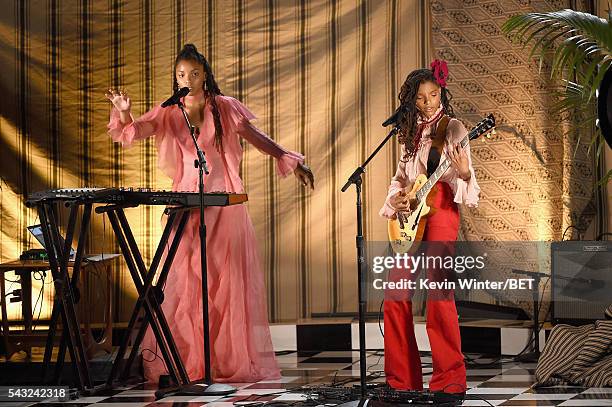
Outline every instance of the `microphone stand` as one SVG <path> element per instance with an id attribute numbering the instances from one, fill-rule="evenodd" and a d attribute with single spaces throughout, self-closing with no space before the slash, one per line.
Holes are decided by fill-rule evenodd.
<path id="1" fill-rule="evenodd" d="M 521 355 L 517 355 L 516 360 L 520 362 L 538 362 L 541 352 L 540 353 L 539 322 L 539 286 L 541 278 L 550 278 L 550 276 L 544 273 L 513 269 L 512 272 L 519 274 L 530 276 L 534 279 L 534 287 L 532 291 L 533 308 L 532 325 L 533 323 L 532 334 L 533 345 L 532 347 L 533 351 Z"/>
<path id="2" fill-rule="evenodd" d="M 199 178 L 199 207 L 200 219 L 199 230 L 201 262 L 202 300 L 203 312 L 202 310 L 203 324 L 204 348 L 204 362 L 205 374 L 202 385 L 202 380 L 192 382 L 192 384 L 160 390 L 156 392 L 156 399 L 164 397 L 169 394 L 176 395 L 204 395 L 208 396 L 219 395 L 226 395 L 231 394 L 237 391 L 235 387 L 225 384 L 213 384 L 211 372 L 209 318 L 208 295 L 207 269 L 206 252 L 206 231 L 204 205 L 204 173 L 209 174 L 204 152 L 199 146 L 195 134 L 195 127 L 191 124 L 183 104 L 180 99 L 176 103 L 181 110 L 197 153 L 197 158 L 194 162 L 194 166 L 198 168 Z"/>
<path id="3" fill-rule="evenodd" d="M 366 293 L 365 266 L 365 252 L 363 232 L 363 225 L 362 202 L 361 196 L 362 192 L 362 175 L 365 171 L 365 168 L 368 164 L 377 154 L 388 141 L 393 136 L 399 131 L 399 124 L 396 124 L 386 137 L 370 155 L 363 164 L 356 168 L 340 191 L 346 192 L 352 183 L 356 188 L 356 204 L 357 226 L 356 244 L 357 250 L 358 293 L 358 297 L 359 305 L 358 309 L 359 323 L 359 343 L 360 365 L 360 399 L 342 404 L 339 406 L 363 406 L 368 401 L 366 389 L 366 347 L 365 326 L 366 304 L 365 291 Z"/>

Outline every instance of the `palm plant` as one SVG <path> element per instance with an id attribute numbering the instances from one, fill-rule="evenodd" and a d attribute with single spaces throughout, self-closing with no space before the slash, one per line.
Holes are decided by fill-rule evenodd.
<path id="1" fill-rule="evenodd" d="M 591 136 L 591 144 L 588 150 L 595 149 L 597 163 L 605 145 L 605 140 L 599 128 L 594 125 L 597 117 L 595 95 L 606 72 L 612 65 L 612 12 L 609 12 L 607 20 L 588 13 L 567 9 L 558 11 L 543 13 L 531 13 L 510 17 L 502 27 L 502 31 L 526 46 L 531 43 L 530 58 L 537 55 L 542 66 L 543 61 L 552 57 L 551 68 L 551 77 L 561 79 L 563 86 L 560 92 L 561 99 L 552 109 L 560 114 L 570 112 L 580 117 L 580 136 L 584 132 Z M 604 185 L 612 176 L 611 169 L 599 183 Z"/>

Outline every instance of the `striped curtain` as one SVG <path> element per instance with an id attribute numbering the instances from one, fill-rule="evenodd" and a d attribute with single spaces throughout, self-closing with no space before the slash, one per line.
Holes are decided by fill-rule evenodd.
<path id="1" fill-rule="evenodd" d="M 184 43 L 194 42 L 210 61 L 223 93 L 241 99 L 259 118 L 257 125 L 284 147 L 304 153 L 317 178 L 315 192 L 306 191 L 293 179 L 277 179 L 272 160 L 246 145 L 242 174 L 249 196 L 248 208 L 254 223 L 264 263 L 271 321 L 305 318 L 315 313 L 334 314 L 356 311 L 355 191 L 339 192 L 346 179 L 386 134 L 379 124 L 395 109 L 399 87 L 408 72 L 427 63 L 425 0 L 345 1 L 204 0 L 194 1 L 175 0 L 105 1 L 14 0 L 5 2 L 0 18 L 1 106 L 0 131 L 2 146 L 1 174 L 0 257 L 4 261 L 18 257 L 22 250 L 36 246 L 24 228 L 36 222 L 36 213 L 24 207 L 24 198 L 33 191 L 62 187 L 115 186 L 170 189 L 170 183 L 156 167 L 156 152 L 151 139 L 126 150 L 111 142 L 105 131 L 110 106 L 103 93 L 111 86 L 126 88 L 132 97 L 135 116 L 141 114 L 170 95 L 173 58 Z M 370 241 L 386 239 L 386 223 L 377 216 L 397 161 L 398 143 L 391 142 L 366 171 L 364 186 L 365 234 Z M 161 234 L 161 207 L 142 207 L 126 211 L 146 260 L 150 260 Z M 107 218 L 95 215 L 89 236 L 88 253 L 118 252 Z M 116 320 L 127 320 L 136 292 L 125 268 L 121 267 L 116 287 Z M 41 317 L 49 312 L 48 294 Z"/>

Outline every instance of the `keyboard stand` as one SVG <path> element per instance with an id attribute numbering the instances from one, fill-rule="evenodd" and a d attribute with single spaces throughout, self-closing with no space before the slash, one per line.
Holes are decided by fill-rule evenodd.
<path id="1" fill-rule="evenodd" d="M 124 339 L 121 344 L 106 385 L 112 386 L 117 379 L 122 383 L 127 377 L 131 366 L 134 361 L 147 328 L 150 323 L 169 373 L 175 383 L 184 384 L 189 383 L 189 379 L 167 322 L 160 305 L 162 300 L 157 294 L 157 287 L 163 287 L 167 275 L 179 245 L 189 214 L 189 210 L 173 209 L 167 210 L 169 217 L 151 264 L 147 270 L 123 209 L 135 205 L 127 205 L 118 204 L 99 207 L 95 208 L 97 213 L 107 213 L 114 232 L 126 262 L 139 296 L 133 310 Z M 167 253 L 157 285 L 153 286 L 153 281 L 165 250 L 172 230 L 177 223 L 175 234 Z M 136 340 L 132 347 L 130 354 L 122 369 L 122 374 L 118 376 L 133 332 L 137 332 Z M 145 317 L 141 325 L 137 328 L 138 316 L 144 308 Z"/>
<path id="2" fill-rule="evenodd" d="M 46 367 L 50 361 L 57 324 L 60 315 L 63 323 L 62 340 L 57 364 L 56 375 L 61 372 L 66 350 L 70 352 L 71 358 L 80 391 L 85 394 L 95 394 L 99 387 L 93 384 L 75 307 L 79 296 L 76 288 L 93 204 L 107 204 L 96 208 L 96 213 L 107 213 L 139 296 L 130 320 L 127 334 L 120 346 L 119 352 L 113 364 L 111 373 L 104 386 L 113 387 L 126 354 L 132 333 L 136 333 L 135 343 L 118 379 L 125 379 L 135 358 L 149 323 L 152 329 L 169 373 L 175 384 L 182 386 L 191 384 L 160 304 L 163 300 L 161 288 L 165 282 L 191 210 L 200 207 L 200 198 L 198 194 L 197 207 L 193 204 L 195 192 L 137 191 L 112 188 L 79 188 L 43 191 L 31 194 L 25 204 L 29 207 L 36 207 L 41 221 L 44 239 L 49 243 L 49 262 L 55 285 L 56 295 L 45 353 L 45 367 L 43 373 L 46 379 Z M 129 207 L 136 207 L 140 204 L 151 205 L 177 205 L 165 209 L 169 218 L 149 269 L 145 265 L 123 210 Z M 247 201 L 247 195 L 243 193 L 214 192 L 205 194 L 204 206 L 224 206 L 240 204 Z M 69 255 L 75 231 L 78 208 L 84 205 L 76 257 L 74 263 L 72 280 L 68 274 Z M 61 203 L 70 208 L 69 222 L 64 247 L 62 245 L 55 209 Z M 173 230 L 176 230 L 169 247 L 157 284 L 152 284 Z M 145 314 L 141 326 L 136 326 L 139 315 L 143 310 Z"/>
<path id="3" fill-rule="evenodd" d="M 60 375 L 65 359 L 66 348 L 70 353 L 72 364 L 79 389 L 85 393 L 94 392 L 96 389 L 91 378 L 90 369 L 80 329 L 80 325 L 75 306 L 75 296 L 80 270 L 84 247 L 91 215 L 92 203 L 84 203 L 84 209 L 81 221 L 81 226 L 76 255 L 74 262 L 72 278 L 68 275 L 68 266 L 76 223 L 78 208 L 84 202 L 78 201 L 70 201 L 65 203 L 70 209 L 66 238 L 64 247 L 61 247 L 61 239 L 57 220 L 56 209 L 57 201 L 51 200 L 40 200 L 36 205 L 42 228 L 44 240 L 47 244 L 47 253 L 55 290 L 55 297 L 46 345 L 43 365 L 42 378 L 44 384 L 47 379 L 47 368 L 50 364 L 54 338 L 56 333 L 58 320 L 61 315 L 63 328 L 59 352 L 57 357 L 54 381 L 58 384 Z"/>

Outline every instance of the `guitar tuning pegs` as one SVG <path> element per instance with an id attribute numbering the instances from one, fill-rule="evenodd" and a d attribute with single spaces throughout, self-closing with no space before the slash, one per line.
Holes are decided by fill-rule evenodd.
<path id="1" fill-rule="evenodd" d="M 496 130 L 494 127 L 491 132 L 492 135 L 496 135 L 497 133 L 496 134 Z"/>

